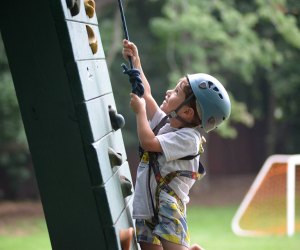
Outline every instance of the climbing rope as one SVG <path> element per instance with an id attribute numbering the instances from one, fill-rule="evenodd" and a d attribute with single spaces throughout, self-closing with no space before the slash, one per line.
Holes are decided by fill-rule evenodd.
<path id="1" fill-rule="evenodd" d="M 124 63 L 120 66 L 123 68 L 123 73 L 128 75 L 129 77 L 129 81 L 131 84 L 132 88 L 132 92 L 140 97 L 142 97 L 144 93 L 144 89 L 141 78 L 140 77 L 140 71 L 137 69 L 133 68 L 131 57 L 129 57 L 130 70 Z M 124 34 L 127 41 L 128 40 L 129 42 L 129 36 L 125 18 L 124 11 L 122 3 L 122 0 L 118 0 L 119 6 L 120 11 Z"/>
<path id="2" fill-rule="evenodd" d="M 144 93 L 144 89 L 141 78 L 140 77 L 140 72 L 139 70 L 134 68 L 132 69 L 128 69 L 126 65 L 123 63 L 121 66 L 124 68 L 123 73 L 128 75 L 129 77 L 129 82 L 131 83 L 132 87 L 132 92 L 140 97 L 142 97 Z"/>

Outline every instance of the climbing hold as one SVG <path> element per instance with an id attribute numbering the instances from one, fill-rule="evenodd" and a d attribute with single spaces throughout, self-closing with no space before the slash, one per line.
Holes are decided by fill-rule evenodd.
<path id="1" fill-rule="evenodd" d="M 124 176 L 120 176 L 121 188 L 124 199 L 125 198 L 131 195 L 132 193 L 132 185 L 129 179 L 128 179 Z"/>
<path id="2" fill-rule="evenodd" d="M 92 28 L 88 25 L 86 25 L 86 28 L 88 36 L 89 45 L 91 48 L 93 54 L 96 54 L 98 50 L 98 43 L 94 32 Z"/>
<path id="3" fill-rule="evenodd" d="M 80 0 L 66 0 L 67 7 L 69 8 L 72 16 L 77 16 L 75 15 L 79 14 L 80 10 Z"/>
<path id="4" fill-rule="evenodd" d="M 129 227 L 128 229 L 121 229 L 119 233 L 121 245 L 122 250 L 130 250 L 131 246 L 131 242 L 134 236 L 134 231 L 133 227 Z"/>
<path id="5" fill-rule="evenodd" d="M 110 162 L 112 169 L 115 166 L 121 166 L 123 161 L 122 160 L 122 154 L 115 151 L 110 147 L 108 147 L 108 153 Z"/>
<path id="6" fill-rule="evenodd" d="M 84 4 L 86 13 L 89 17 L 90 18 L 92 18 L 94 16 L 95 12 L 95 1 L 93 0 L 84 0 Z"/>
<path id="7" fill-rule="evenodd" d="M 120 114 L 117 114 L 116 110 L 109 105 L 108 107 L 109 109 L 109 114 L 112 127 L 115 131 L 119 129 L 124 127 L 125 123 L 124 117 Z"/>

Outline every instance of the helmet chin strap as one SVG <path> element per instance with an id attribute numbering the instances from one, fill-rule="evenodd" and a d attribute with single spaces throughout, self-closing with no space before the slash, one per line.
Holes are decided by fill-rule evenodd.
<path id="1" fill-rule="evenodd" d="M 170 118 L 175 118 L 181 122 L 185 125 L 190 125 L 190 123 L 184 120 L 181 116 L 177 115 L 175 111 L 173 111 L 169 113 L 168 116 Z"/>
<path id="2" fill-rule="evenodd" d="M 192 124 L 186 121 L 180 116 L 176 113 L 185 105 L 193 98 L 194 94 L 191 94 L 188 98 L 183 101 L 174 111 L 172 111 L 168 114 L 166 115 L 170 118 L 175 118 L 181 122 L 185 125 L 189 125 Z"/>

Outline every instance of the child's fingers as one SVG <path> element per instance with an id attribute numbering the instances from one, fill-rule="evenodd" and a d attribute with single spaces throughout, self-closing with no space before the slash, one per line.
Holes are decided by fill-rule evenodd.
<path id="1" fill-rule="evenodd" d="M 130 94 L 130 104 L 131 106 L 136 99 L 135 98 L 135 94 L 131 93 Z"/>
<path id="2" fill-rule="evenodd" d="M 133 53 L 136 53 L 137 52 L 137 48 L 135 44 L 125 39 L 123 41 L 123 48 L 131 49 Z"/>
<path id="3" fill-rule="evenodd" d="M 133 52 L 131 50 L 127 49 L 123 49 L 122 53 L 125 60 L 128 60 L 130 56 L 132 59 L 133 55 Z"/>
<path id="4" fill-rule="evenodd" d="M 137 100 L 139 98 L 136 94 L 132 93 L 130 93 L 131 100 Z"/>
<path id="5" fill-rule="evenodd" d="M 141 102 L 142 102 L 141 98 L 136 95 L 137 94 L 131 93 L 130 92 L 131 101 L 130 99 L 130 104 L 133 105 L 138 105 L 139 107 L 140 103 Z"/>
<path id="6" fill-rule="evenodd" d="M 123 53 L 128 56 L 133 56 L 133 51 L 132 50 L 127 48 L 123 48 Z"/>
<path id="7" fill-rule="evenodd" d="M 138 100 L 135 98 L 138 96 L 134 95 L 136 94 L 130 93 L 130 97 L 131 97 L 130 101 L 130 105 L 134 112 L 137 113 L 138 111 L 138 106 L 139 106 L 138 104 Z"/>
<path id="8" fill-rule="evenodd" d="M 125 39 L 123 41 L 123 47 L 127 48 L 131 48 L 134 47 L 134 44 L 131 42 Z"/>

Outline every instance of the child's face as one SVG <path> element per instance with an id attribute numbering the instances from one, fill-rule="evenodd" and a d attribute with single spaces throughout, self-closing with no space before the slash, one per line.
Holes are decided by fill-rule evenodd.
<path id="1" fill-rule="evenodd" d="M 166 92 L 165 99 L 161 105 L 160 108 L 167 114 L 174 110 L 185 100 L 186 96 L 185 92 L 184 91 L 184 85 L 185 87 L 188 83 L 187 79 L 185 77 L 180 79 L 175 88 Z"/>

